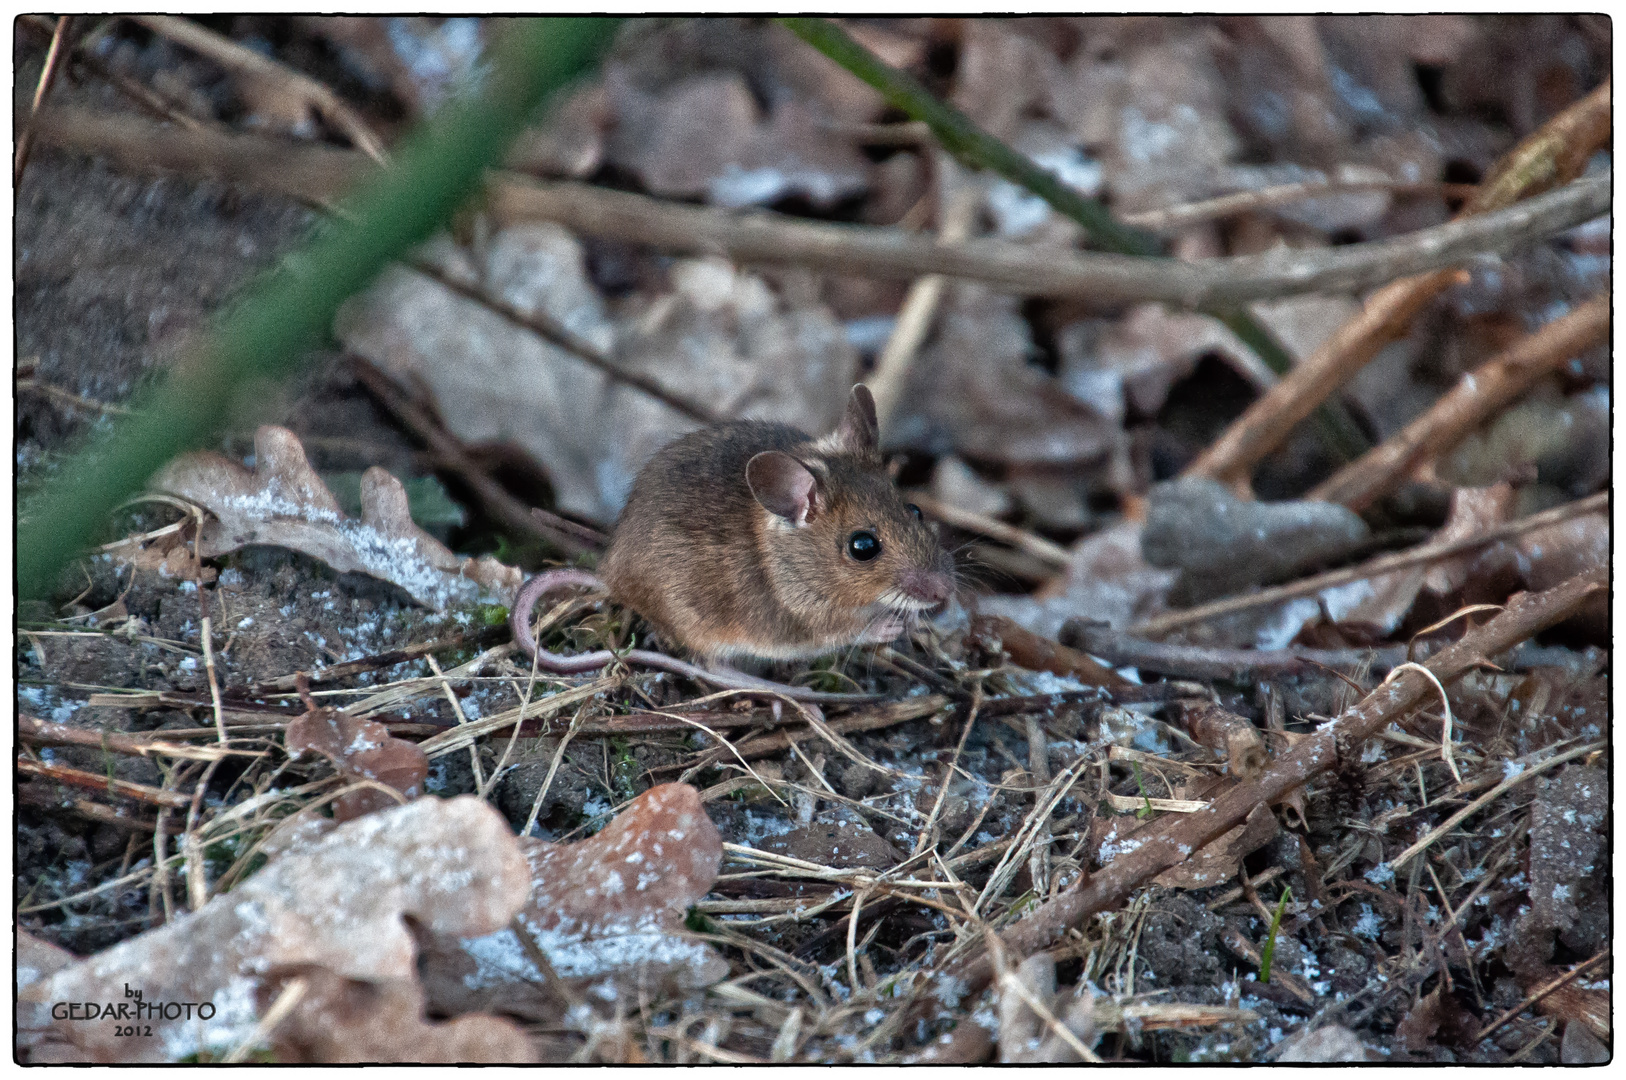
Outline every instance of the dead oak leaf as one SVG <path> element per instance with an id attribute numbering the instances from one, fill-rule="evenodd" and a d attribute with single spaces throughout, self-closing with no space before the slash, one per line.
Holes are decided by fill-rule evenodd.
<path id="1" fill-rule="evenodd" d="M 400 792 L 408 801 L 419 796 L 428 770 L 428 758 L 416 744 L 393 737 L 382 723 L 349 715 L 337 709 L 321 707 L 312 709 L 289 723 L 286 732 L 287 747 L 292 758 L 314 753 L 330 759 L 340 774 L 350 778 L 373 781 Z M 398 805 L 401 801 L 373 787 L 341 794 L 333 803 L 334 818 L 341 822 Z"/>
<path id="2" fill-rule="evenodd" d="M 19 1044 L 36 1060 L 91 1062 L 167 1062 L 195 1055 L 217 1058 L 256 1038 L 259 1022 L 295 978 L 305 989 L 270 1040 L 278 1060 L 443 1060 L 461 1055 L 486 1060 L 526 1060 L 531 1048 L 516 1027 L 494 1017 L 463 1017 L 449 1024 L 430 1023 L 425 1017 L 423 991 L 416 981 L 416 947 L 407 921 L 429 933 L 480 935 L 508 923 L 530 890 L 524 859 L 507 825 L 495 810 L 473 797 L 422 800 L 338 826 L 325 836 L 275 859 L 246 881 L 195 912 L 42 977 L 18 996 Z M 148 1017 L 134 1035 L 119 1035 L 117 1023 L 54 1017 L 54 1002 L 121 1002 L 129 999 L 152 1003 L 193 1002 L 213 1005 L 208 1019 L 197 1009 Z"/>
<path id="3" fill-rule="evenodd" d="M 406 492 L 400 481 L 378 466 L 367 470 L 361 481 L 362 518 L 349 518 L 308 461 L 297 437 L 285 428 L 267 425 L 255 431 L 255 466 L 252 471 L 219 454 L 204 452 L 184 455 L 167 464 L 154 479 L 154 486 L 204 507 L 213 515 L 198 535 L 197 556 L 203 558 L 218 556 L 252 543 L 286 547 L 318 559 L 340 572 L 358 572 L 396 584 L 418 602 L 437 610 L 478 600 L 484 592 L 507 598 L 521 583 L 522 573 L 489 557 L 469 558 L 458 556 L 411 521 Z"/>
<path id="4" fill-rule="evenodd" d="M 722 862 L 721 838 L 692 786 L 664 783 L 642 794 L 595 837 L 571 844 L 555 844 L 531 838 L 520 839 L 533 878 L 532 896 L 511 927 L 478 939 L 431 939 L 426 945 L 422 974 L 433 1001 L 448 1012 L 490 1008 L 534 1020 L 557 1020 L 563 1009 L 554 974 L 573 992 L 604 1003 L 635 999 L 636 994 L 703 987 L 727 975 L 728 965 L 711 947 L 681 935 L 686 911 L 710 890 Z M 551 975 L 534 962 L 538 952 L 546 959 Z"/>

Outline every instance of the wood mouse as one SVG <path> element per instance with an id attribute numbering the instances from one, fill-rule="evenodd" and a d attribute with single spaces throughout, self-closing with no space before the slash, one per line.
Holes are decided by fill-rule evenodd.
<path id="1" fill-rule="evenodd" d="M 822 693 L 758 679 L 724 666 L 734 658 L 809 659 L 847 646 L 886 643 L 900 636 L 919 614 L 946 601 L 954 591 L 953 563 L 915 506 L 904 502 L 883 467 L 874 402 L 867 386 L 854 386 L 838 431 L 817 440 L 788 425 L 756 421 L 728 422 L 684 436 L 663 448 L 645 465 L 635 482 L 596 577 L 582 570 L 549 570 L 530 579 L 516 597 L 510 620 L 514 639 L 542 670 L 566 675 L 596 671 L 616 658 L 608 649 L 569 657 L 538 648 L 531 630 L 532 611 L 540 598 L 558 588 L 597 587 L 653 624 L 666 641 L 682 645 L 709 666 L 701 667 L 646 649 L 619 654 L 626 660 L 727 688 L 770 690 L 805 701 L 860 701 L 868 695 Z"/>

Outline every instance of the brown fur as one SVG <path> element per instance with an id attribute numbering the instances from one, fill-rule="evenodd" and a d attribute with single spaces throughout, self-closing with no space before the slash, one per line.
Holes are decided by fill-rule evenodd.
<path id="1" fill-rule="evenodd" d="M 933 532 L 908 509 L 886 474 L 876 444 L 873 407 L 866 390 L 856 388 L 841 430 L 818 441 L 789 426 L 762 422 L 732 422 L 685 436 L 658 452 L 638 477 L 598 572 L 614 598 L 645 616 L 664 636 L 712 662 L 743 656 L 784 659 L 810 657 L 853 644 L 890 640 L 924 603 L 900 591 L 905 573 L 951 576 L 952 564 Z M 766 510 L 747 483 L 747 463 L 766 450 L 787 453 L 814 474 L 815 486 L 806 523 L 799 526 Z M 882 554 L 867 563 L 847 554 L 847 540 L 855 529 L 870 529 L 882 540 Z"/>

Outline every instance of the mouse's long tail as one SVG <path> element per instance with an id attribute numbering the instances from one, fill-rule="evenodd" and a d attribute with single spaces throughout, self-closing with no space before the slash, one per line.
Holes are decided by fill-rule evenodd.
<path id="1" fill-rule="evenodd" d="M 584 674 L 598 671 L 618 658 L 646 667 L 662 670 L 726 689 L 753 690 L 782 695 L 800 701 L 836 703 L 874 700 L 873 695 L 826 693 L 755 678 L 734 670 L 715 671 L 700 667 L 657 652 L 636 649 L 620 654 L 604 649 L 568 657 L 542 648 L 536 642 L 531 626 L 535 606 L 544 596 L 557 590 L 580 587 L 605 591 L 604 583 L 590 572 L 572 569 L 556 569 L 535 575 L 524 584 L 515 597 L 509 621 L 514 640 L 541 670 L 556 674 Z"/>

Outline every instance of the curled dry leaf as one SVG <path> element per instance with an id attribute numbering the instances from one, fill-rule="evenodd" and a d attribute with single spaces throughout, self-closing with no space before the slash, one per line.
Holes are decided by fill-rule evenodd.
<path id="1" fill-rule="evenodd" d="M 455 554 L 411 521 L 405 489 L 397 479 L 377 466 L 366 471 L 361 482 L 362 518 L 348 518 L 310 464 L 296 435 L 284 428 L 267 425 L 255 431 L 255 467 L 252 471 L 218 453 L 185 454 L 166 465 L 153 480 L 154 486 L 204 507 L 215 517 L 203 527 L 197 541 L 198 557 L 215 557 L 252 543 L 286 547 L 318 559 L 341 572 L 360 572 L 398 585 L 415 600 L 438 610 L 460 602 L 472 602 L 488 592 L 505 598 L 520 586 L 522 573 L 487 556 L 472 560 Z"/>
<path id="2" fill-rule="evenodd" d="M 612 65 L 605 82 L 615 122 L 606 146 L 606 161 L 638 175 L 651 194 L 681 198 L 703 197 L 712 204 L 732 208 L 769 204 L 798 195 L 823 208 L 865 191 L 869 164 L 856 147 L 833 132 L 815 104 L 788 98 L 776 104 L 766 117 L 760 116 L 756 99 L 743 75 L 731 71 L 692 75 L 654 94 L 636 86 L 626 71 Z"/>
<path id="3" fill-rule="evenodd" d="M 150 570 L 161 576 L 193 581 L 202 584 L 212 583 L 217 575 L 213 568 L 203 566 L 195 549 L 197 529 L 194 519 L 187 519 L 173 529 L 160 529 L 153 533 L 133 536 L 106 546 L 103 550 L 117 563 L 129 565 L 138 570 Z"/>
<path id="4" fill-rule="evenodd" d="M 530 886 L 525 861 L 507 825 L 495 810 L 472 796 L 450 800 L 424 799 L 340 826 L 313 843 L 274 860 L 228 895 L 218 896 L 198 911 L 51 974 L 20 993 L 18 1010 L 19 1040 L 34 1060 L 94 1062 L 166 1062 L 197 1055 L 217 1059 L 255 1038 L 258 1023 L 293 979 L 305 979 L 305 992 L 269 1038 L 278 1061 L 347 1060 L 526 1060 L 530 1048 L 517 1027 L 493 1017 L 468 1016 L 443 1024 L 428 1023 L 415 973 L 415 945 L 404 918 L 434 934 L 479 936 L 507 923 L 524 902 Z M 141 1035 L 119 1035 L 118 1016 L 81 1020 L 52 1017 L 56 1002 L 133 1003 L 207 1003 L 211 1009 L 166 1009 L 139 1017 Z"/>
<path id="5" fill-rule="evenodd" d="M 531 896 L 512 927 L 478 938 L 434 936 L 426 943 L 423 977 L 433 1003 L 450 1013 L 489 1008 L 538 1021 L 557 1021 L 569 996 L 580 995 L 603 1002 L 633 1001 L 637 995 L 689 990 L 709 985 L 728 974 L 728 964 L 709 946 L 681 936 L 686 910 L 710 890 L 722 861 L 721 837 L 702 807 L 698 791 L 685 784 L 663 784 L 640 795 L 597 836 L 573 844 L 557 844 L 521 837 L 533 882 Z M 538 951 L 565 986 L 557 987 L 532 957 Z"/>
<path id="6" fill-rule="evenodd" d="M 408 801 L 419 797 L 428 769 L 428 758 L 416 744 L 392 737 L 384 724 L 351 716 L 336 708 L 318 707 L 289 722 L 286 731 L 287 749 L 293 758 L 312 753 L 329 758 L 342 776 L 378 782 L 398 791 Z M 334 818 L 341 822 L 398 805 L 401 801 L 373 787 L 341 794 L 333 803 Z"/>

